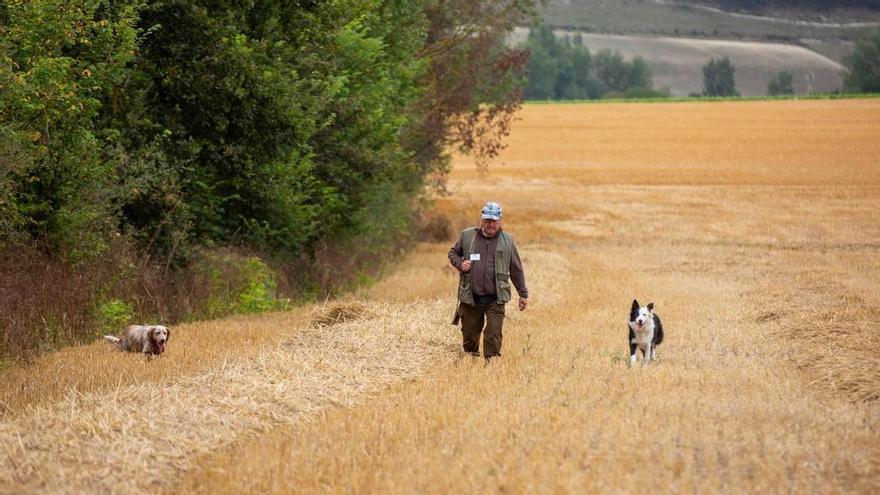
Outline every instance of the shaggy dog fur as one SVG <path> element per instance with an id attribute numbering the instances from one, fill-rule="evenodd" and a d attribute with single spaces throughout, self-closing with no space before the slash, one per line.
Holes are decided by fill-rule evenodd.
<path id="1" fill-rule="evenodd" d="M 103 336 L 105 339 L 116 344 L 120 351 L 139 352 L 148 355 L 159 355 L 165 352 L 165 346 L 170 337 L 170 331 L 165 326 L 159 325 L 129 325 L 119 337 L 108 335 Z"/>

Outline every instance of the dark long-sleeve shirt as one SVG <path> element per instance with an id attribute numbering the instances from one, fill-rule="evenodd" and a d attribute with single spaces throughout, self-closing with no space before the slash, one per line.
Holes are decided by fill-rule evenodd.
<path id="1" fill-rule="evenodd" d="M 475 227 L 476 232 L 472 252 L 480 254 L 480 260 L 471 264 L 471 278 L 473 290 L 476 295 L 485 295 L 496 294 L 495 273 L 495 256 L 497 243 L 501 230 L 494 237 L 488 238 L 484 236 L 480 227 Z M 528 290 L 526 284 L 522 262 L 515 243 L 513 243 L 509 270 L 510 278 L 520 297 L 528 299 Z M 448 255 L 451 264 L 461 271 L 461 264 L 470 253 L 464 253 L 460 238 L 454 246 L 450 248 Z"/>

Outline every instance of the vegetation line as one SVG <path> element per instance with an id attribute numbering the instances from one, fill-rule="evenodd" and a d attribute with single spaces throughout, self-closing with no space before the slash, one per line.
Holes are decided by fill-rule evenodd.
<path id="1" fill-rule="evenodd" d="M 619 98 L 576 100 L 526 100 L 523 104 L 534 105 L 540 105 L 595 104 L 618 103 L 673 103 L 696 102 L 743 101 L 816 100 L 872 99 L 880 97 L 880 93 L 846 93 L 843 94 L 784 95 L 769 96 L 743 96 L 721 97 L 702 96 L 686 97 L 646 98 Z"/>
<path id="2" fill-rule="evenodd" d="M 288 299 L 318 299 L 372 274 L 362 268 L 378 254 L 400 250 L 414 237 L 409 234 L 430 192 L 443 188 L 452 148 L 485 160 L 497 155 L 519 103 L 518 74 L 526 59 L 525 51 L 501 43 L 512 27 L 530 22 L 536 2 L 366 2 L 343 0 L 312 2 L 114 1 L 70 2 L 49 0 L 0 3 L 0 291 L 0 360 L 21 358 L 90 339 L 123 323 L 151 321 L 173 322 L 282 308 Z M 471 26 L 464 37 L 459 27 Z"/>

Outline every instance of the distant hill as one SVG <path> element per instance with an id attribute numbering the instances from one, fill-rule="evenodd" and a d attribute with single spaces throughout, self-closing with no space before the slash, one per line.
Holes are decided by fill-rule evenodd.
<path id="1" fill-rule="evenodd" d="M 737 88 L 743 96 L 757 96 L 766 94 L 768 81 L 785 68 L 794 75 L 793 84 L 796 94 L 823 93 L 836 91 L 842 88 L 841 72 L 843 68 L 839 63 L 803 47 L 793 45 L 738 41 L 679 38 L 651 36 L 608 35 L 586 33 L 582 35 L 584 44 L 594 53 L 602 49 L 618 50 L 627 60 L 639 55 L 645 59 L 652 71 L 654 87 L 658 89 L 668 88 L 672 96 L 684 96 L 701 92 L 703 81 L 702 67 L 712 59 L 727 56 L 733 61 L 736 69 L 735 77 Z M 517 38 L 525 39 L 526 29 L 520 29 L 516 34 Z M 556 30 L 557 37 L 574 33 L 570 31 Z"/>
<path id="2" fill-rule="evenodd" d="M 874 29 L 880 28 L 880 10 L 864 8 L 815 9 L 770 7 L 760 9 L 731 11 L 720 8 L 725 2 L 666 0 L 550 0 L 540 12 L 545 23 L 556 28 L 598 33 L 663 35 L 667 36 L 785 42 L 797 44 L 814 41 L 830 42 L 841 41 L 850 43 Z"/>
<path id="3" fill-rule="evenodd" d="M 584 42 L 592 52 L 605 48 L 619 51 L 626 57 L 643 56 L 653 71 L 655 88 L 668 87 L 674 96 L 684 96 L 702 89 L 702 68 L 711 58 L 730 57 L 736 66 L 737 87 L 744 96 L 764 95 L 768 81 L 785 68 L 794 74 L 794 87 L 797 94 L 834 91 L 842 89 L 841 62 L 852 49 L 855 40 L 880 28 L 880 13 L 873 0 L 828 1 L 826 5 L 861 3 L 862 7 L 841 7 L 814 9 L 790 7 L 798 1 L 726 0 L 721 1 L 671 0 L 550 0 L 540 11 L 543 21 L 559 34 L 578 32 L 583 34 Z M 724 9 L 731 5 L 750 5 L 754 8 Z M 810 0 L 801 0 L 802 4 L 823 3 Z M 515 36 L 524 38 L 524 29 Z"/>

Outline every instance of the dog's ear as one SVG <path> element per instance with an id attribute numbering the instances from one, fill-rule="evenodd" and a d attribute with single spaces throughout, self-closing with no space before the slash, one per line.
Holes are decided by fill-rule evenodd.
<path id="1" fill-rule="evenodd" d="M 166 331 L 166 343 L 169 339 L 170 341 L 170 336 L 171 332 L 169 328 L 168 327 L 164 327 Z"/>
<path id="2" fill-rule="evenodd" d="M 647 309 L 650 311 L 653 311 L 654 305 L 654 303 L 652 302 L 647 305 Z"/>
<path id="3" fill-rule="evenodd" d="M 632 305 L 632 309 L 635 310 L 639 308 L 640 306 L 637 300 L 635 299 L 634 298 Z"/>

